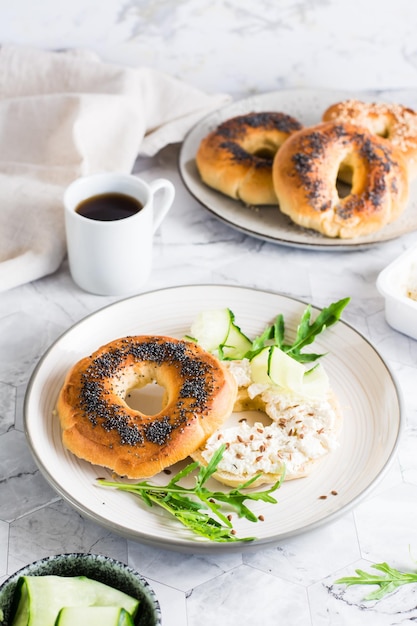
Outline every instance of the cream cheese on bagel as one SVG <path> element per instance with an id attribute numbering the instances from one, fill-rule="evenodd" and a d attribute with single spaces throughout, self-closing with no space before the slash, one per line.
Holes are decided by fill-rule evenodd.
<path id="1" fill-rule="evenodd" d="M 253 486 L 277 481 L 285 469 L 285 480 L 306 476 L 317 462 L 339 445 L 338 438 L 341 426 L 341 414 L 335 396 L 330 390 L 321 398 L 307 398 L 274 385 L 252 383 L 250 365 L 248 359 L 229 361 L 227 365 L 234 376 L 239 387 L 238 397 L 234 410 L 238 411 L 255 409 L 263 412 L 271 422 L 267 425 L 261 421 L 250 424 L 244 419 L 229 427 L 227 422 L 192 456 L 206 465 L 221 444 L 225 444 L 225 450 L 214 477 L 225 485 L 236 486 L 252 478 L 258 473 L 262 473 Z"/>

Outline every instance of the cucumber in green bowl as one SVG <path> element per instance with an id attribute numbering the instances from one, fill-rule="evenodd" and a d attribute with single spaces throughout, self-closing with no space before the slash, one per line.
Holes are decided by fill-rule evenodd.
<path id="1" fill-rule="evenodd" d="M 62 607 L 115 607 L 124 608 L 132 617 L 136 614 L 139 604 L 138 600 L 126 594 L 100 582 L 88 578 L 84 576 L 75 577 L 64 577 L 53 575 L 45 576 L 22 576 L 18 581 L 15 593 L 16 605 L 16 612 L 12 617 L 11 626 L 55 626 L 55 621 Z"/>
<path id="2" fill-rule="evenodd" d="M 61 609 L 55 622 L 55 626 L 134 626 L 131 615 L 125 609 L 120 607 L 100 606 L 95 606 L 91 607 L 65 607 Z"/>
<path id="3" fill-rule="evenodd" d="M 105 555 L 88 553 L 67 553 L 48 556 L 27 565 L 10 575 L 0 586 L 0 626 L 12 626 L 23 594 L 27 593 L 27 586 L 21 583 L 23 577 L 37 577 L 42 580 L 38 584 L 43 585 L 42 578 L 49 576 L 72 579 L 71 587 L 74 579 L 91 580 L 87 585 L 82 584 L 83 589 L 79 595 L 89 599 L 90 607 L 93 603 L 111 605 L 119 609 L 123 608 L 131 614 L 134 626 L 161 626 L 161 609 L 155 593 L 145 578 L 141 574 L 122 562 Z M 54 626 L 59 610 L 70 605 L 68 589 L 64 590 L 69 580 L 60 584 L 62 601 L 50 623 Z M 54 589 L 43 594 L 44 600 L 48 603 L 54 594 Z M 25 609 L 19 608 L 21 623 L 28 624 L 24 620 Z M 47 626 L 48 622 L 43 621 L 41 626 Z M 28 626 L 32 626 L 34 622 L 29 622 Z M 80 584 L 76 581 L 74 587 Z M 77 621 L 74 626 L 80 626 Z"/>

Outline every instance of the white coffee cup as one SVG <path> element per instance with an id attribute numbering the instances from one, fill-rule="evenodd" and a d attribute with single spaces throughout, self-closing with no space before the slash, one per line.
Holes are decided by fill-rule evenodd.
<path id="1" fill-rule="evenodd" d="M 126 295 L 136 293 L 148 280 L 152 265 L 152 253 L 154 233 L 170 209 L 174 200 L 175 190 L 173 184 L 165 179 L 158 179 L 148 183 L 134 175 L 105 173 L 80 178 L 73 182 L 66 190 L 64 195 L 65 221 L 69 266 L 72 277 L 79 287 L 91 293 L 102 295 Z M 77 212 L 82 204 L 92 198 L 108 194 L 120 194 L 137 202 L 137 212 L 121 219 L 112 219 L 108 221 L 86 217 Z M 162 192 L 162 197 L 155 197 L 158 192 Z"/>

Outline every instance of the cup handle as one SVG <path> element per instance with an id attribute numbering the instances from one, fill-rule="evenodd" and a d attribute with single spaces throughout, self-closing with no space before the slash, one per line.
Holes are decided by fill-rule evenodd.
<path id="1" fill-rule="evenodd" d="M 154 199 L 154 209 L 153 232 L 155 232 L 172 206 L 175 195 L 175 187 L 169 180 L 160 178 L 162 179 L 157 179 L 149 183 L 150 190 Z M 156 202 L 155 194 L 162 189 L 163 191 L 163 196 Z"/>

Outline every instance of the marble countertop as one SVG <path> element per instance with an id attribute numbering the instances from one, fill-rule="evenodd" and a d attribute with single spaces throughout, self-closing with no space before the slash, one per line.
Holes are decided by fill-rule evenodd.
<path id="1" fill-rule="evenodd" d="M 73 324 L 117 299 L 86 294 L 73 284 L 66 261 L 55 274 L 0 294 L 0 582 L 23 565 L 47 555 L 65 552 L 100 552 L 130 564 L 148 580 L 160 599 L 164 626 L 208 626 L 217 621 L 229 626 L 251 624 L 392 626 L 417 621 L 417 585 L 406 585 L 379 602 L 363 600 L 368 588 L 335 585 L 337 579 L 384 561 L 404 571 L 416 571 L 417 543 L 417 404 L 415 391 L 417 342 L 387 326 L 384 315 L 384 302 L 376 287 L 376 278 L 382 269 L 416 241 L 415 232 L 366 249 L 341 252 L 303 249 L 272 244 L 239 232 L 215 218 L 192 198 L 181 181 L 177 166 L 179 145 L 169 146 L 152 158 L 139 158 L 135 170 L 148 179 L 163 176 L 173 181 L 177 190 L 174 206 L 156 235 L 152 276 L 144 291 L 189 284 L 218 284 L 235 285 L 281 293 L 321 307 L 348 294 L 352 298 L 343 318 L 375 346 L 395 375 L 403 398 L 405 429 L 398 453 L 382 481 L 358 506 L 335 521 L 267 548 L 230 554 L 185 554 L 146 545 L 118 535 L 84 518 L 53 490 L 42 476 L 28 448 L 24 433 L 23 404 L 30 375 L 47 348 Z M 74 0 L 64 8 L 49 0 L 35 7 L 25 0 L 0 7 L 0 41 L 27 44 L 48 48 L 84 47 L 96 50 L 104 59 L 127 64 L 153 66 L 209 92 L 226 92 L 236 98 L 283 88 L 338 89 L 415 89 L 417 106 L 417 40 L 415 36 L 417 9 L 414 0 L 378 1 L 343 3 L 339 0 L 271 1 L 156 0 L 150 3 L 139 0 Z"/>

